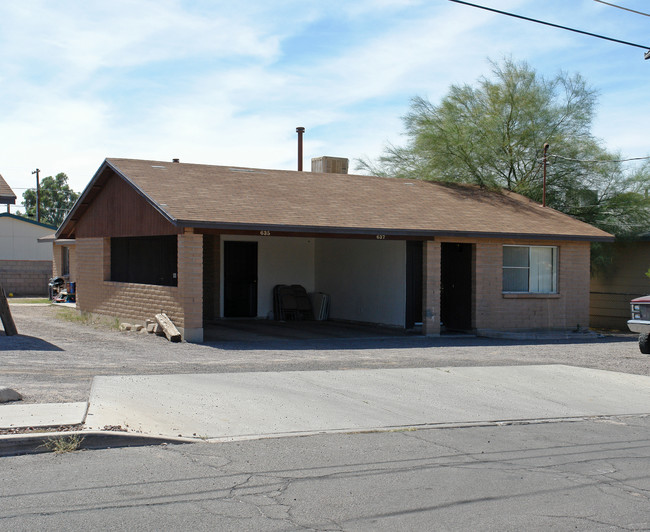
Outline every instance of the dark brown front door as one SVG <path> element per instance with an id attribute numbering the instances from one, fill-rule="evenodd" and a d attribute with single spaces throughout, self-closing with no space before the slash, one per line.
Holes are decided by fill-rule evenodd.
<path id="1" fill-rule="evenodd" d="M 257 317 L 257 242 L 224 241 L 224 317 Z"/>
<path id="2" fill-rule="evenodd" d="M 472 318 L 471 314 L 472 304 L 472 244 L 448 243 L 442 243 L 441 248 L 441 320 L 446 329 L 457 330 L 468 330 L 472 328 Z"/>
<path id="3" fill-rule="evenodd" d="M 423 295 L 423 246 L 421 241 L 406 241 L 406 308 L 405 329 L 413 329 L 416 323 L 422 323 Z"/>

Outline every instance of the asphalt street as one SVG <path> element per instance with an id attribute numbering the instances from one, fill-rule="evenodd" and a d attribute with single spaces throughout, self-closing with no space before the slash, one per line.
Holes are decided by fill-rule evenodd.
<path id="1" fill-rule="evenodd" d="M 633 416 L 575 422 L 532 424 L 509 424 L 459 429 L 426 429 L 364 434 L 335 434 L 214 444 L 204 443 L 19 456 L 0 459 L 0 529 L 16 531 L 51 530 L 252 530 L 590 530 L 650 530 L 650 416 Z"/>
<path id="2" fill-rule="evenodd" d="M 237 434 L 250 417 L 216 415 L 233 411 L 259 414 L 287 436 L 229 441 L 171 444 L 0 457 L 0 529 L 133 530 L 650 530 L 650 423 L 648 393 L 649 357 L 640 354 L 632 334 L 558 342 L 416 337 L 176 344 L 148 335 L 115 331 L 105 325 L 59 319 L 63 309 L 14 305 L 12 310 L 21 335 L 0 338 L 0 384 L 18 389 L 26 397 L 22 408 L 37 407 L 36 403 L 62 402 L 79 411 L 90 398 L 89 414 L 110 422 L 130 416 L 159 423 L 158 413 L 177 407 L 179 420 L 201 419 L 201 407 L 216 420 L 215 435 L 227 425 Z M 287 422 L 303 425 L 326 419 L 353 423 L 325 434 L 301 432 Z M 486 414 L 478 423 L 450 423 L 460 412 Z M 310 404 L 317 416 L 292 419 L 291 409 L 303 409 Z M 226 400 L 241 410 L 219 410 Z M 186 400 L 188 390 L 205 404 Z M 0 405 L 6 413 L 17 405 Z M 436 427 L 425 421 L 441 419 Z M 182 430 L 202 430 L 189 425 Z"/>

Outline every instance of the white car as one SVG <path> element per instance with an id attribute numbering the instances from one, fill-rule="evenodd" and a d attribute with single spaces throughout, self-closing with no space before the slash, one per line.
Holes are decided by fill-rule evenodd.
<path id="1" fill-rule="evenodd" d="M 630 302 L 632 319 L 627 321 L 629 329 L 633 332 L 639 333 L 639 347 L 642 354 L 650 354 L 650 296 L 644 296 L 639 298 L 634 299 Z"/>

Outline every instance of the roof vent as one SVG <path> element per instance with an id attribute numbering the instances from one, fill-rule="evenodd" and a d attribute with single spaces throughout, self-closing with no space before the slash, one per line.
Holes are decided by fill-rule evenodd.
<path id="1" fill-rule="evenodd" d="M 180 163 L 180 159 L 178 158 L 173 158 L 172 161 L 174 163 Z"/>
<path id="2" fill-rule="evenodd" d="M 312 162 L 311 171 L 318 173 L 325 173 L 348 174 L 348 169 L 349 161 L 347 158 L 324 156 L 322 157 L 312 158 Z"/>

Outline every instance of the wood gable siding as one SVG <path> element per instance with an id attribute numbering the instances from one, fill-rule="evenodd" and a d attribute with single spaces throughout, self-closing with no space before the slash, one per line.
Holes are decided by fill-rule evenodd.
<path id="1" fill-rule="evenodd" d="M 76 238 L 113 237 L 146 236 L 178 234 L 181 230 L 167 220 L 138 193 L 130 184 L 111 171 L 101 190 L 93 200 L 78 222 L 76 229 Z"/>

